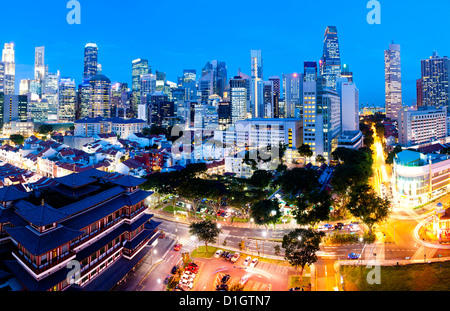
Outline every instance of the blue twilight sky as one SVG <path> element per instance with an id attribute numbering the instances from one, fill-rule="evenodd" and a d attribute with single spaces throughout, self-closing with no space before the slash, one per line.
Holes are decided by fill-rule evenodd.
<path id="1" fill-rule="evenodd" d="M 368 0 L 323 0 L 319 1 L 291 0 L 268 1 L 264 0 L 217 1 L 197 0 L 159 0 L 79 0 L 81 7 L 81 25 L 69 25 L 65 19 L 70 10 L 66 8 L 68 0 L 23 0 L 6 2 L 2 7 L 2 17 L 0 21 L 0 44 L 14 41 L 16 52 L 16 89 L 21 79 L 33 78 L 34 46 L 46 46 L 45 60 L 50 72 L 60 71 L 62 76 L 74 78 L 79 84 L 83 70 L 83 56 L 84 46 L 88 41 L 96 42 L 99 48 L 99 62 L 103 68 L 103 73 L 114 82 L 127 82 L 131 87 L 131 63 L 134 58 L 147 58 L 153 70 L 166 72 L 168 80 L 175 82 L 184 69 L 196 69 L 198 75 L 207 61 L 215 59 L 226 62 L 228 69 L 228 77 L 234 76 L 239 68 L 245 73 L 250 74 L 250 49 L 262 49 L 264 78 L 285 73 L 302 72 L 304 60 L 318 61 L 322 53 L 324 30 L 329 25 L 337 26 L 341 53 L 341 61 L 349 65 L 360 93 L 360 104 L 384 105 L 384 51 L 392 40 L 401 45 L 403 92 L 403 102 L 409 105 L 416 99 L 415 80 L 420 77 L 420 60 L 429 57 L 435 49 L 441 56 L 450 55 L 450 41 L 448 35 L 450 0 L 415 1 L 393 0 L 379 0 L 381 7 L 381 25 L 368 25 L 366 18 L 370 10 L 366 8 Z"/>

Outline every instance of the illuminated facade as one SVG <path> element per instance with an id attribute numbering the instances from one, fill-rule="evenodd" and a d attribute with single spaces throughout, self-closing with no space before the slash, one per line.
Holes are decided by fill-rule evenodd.
<path id="1" fill-rule="evenodd" d="M 15 95 L 15 58 L 14 43 L 5 43 L 4 48 L 2 52 L 2 61 L 4 64 L 4 87 L 3 87 L 5 95 Z"/>
<path id="2" fill-rule="evenodd" d="M 75 122 L 76 97 L 76 88 L 75 81 L 71 79 L 61 79 L 59 85 L 59 120 L 62 122 Z"/>
<path id="3" fill-rule="evenodd" d="M 302 113 L 302 98 L 303 78 L 303 74 L 294 73 L 292 74 L 283 74 L 283 95 L 285 100 L 286 118 L 291 118 L 295 117 L 300 118 Z"/>
<path id="4" fill-rule="evenodd" d="M 259 118 L 264 117 L 264 109 L 263 86 L 263 62 L 261 54 L 261 50 L 251 50 L 251 85 L 250 89 L 251 93 L 251 110 L 253 118 Z"/>
<path id="5" fill-rule="evenodd" d="M 421 61 L 421 93 L 422 91 L 421 105 L 426 106 L 430 106 L 441 107 L 446 106 L 448 111 L 449 101 L 449 89 L 450 85 L 449 81 L 450 67 L 450 60 L 447 56 L 441 57 L 435 52 L 430 58 Z"/>
<path id="6" fill-rule="evenodd" d="M 450 182 L 450 156 L 446 155 L 432 154 L 424 154 L 419 152 L 408 150 L 404 150 L 395 156 L 393 168 L 394 188 L 394 196 L 398 198 L 402 206 L 414 207 L 431 201 L 438 196 L 444 194 L 448 189 Z"/>
<path id="7" fill-rule="evenodd" d="M 108 119 L 111 115 L 110 106 L 111 108 L 111 82 L 106 76 L 102 75 L 97 75 L 89 80 L 90 88 L 90 102 L 89 106 L 90 108 L 90 116 L 93 118 L 100 116 Z"/>
<path id="8" fill-rule="evenodd" d="M 132 61 L 132 108 L 136 117 L 138 112 L 138 105 L 141 104 L 141 76 L 151 73 L 151 71 L 149 67 L 148 60 L 144 59 L 137 59 Z"/>
<path id="9" fill-rule="evenodd" d="M 401 69 L 400 45 L 396 44 L 390 44 L 389 49 L 385 51 L 385 97 L 386 113 L 386 117 L 392 120 L 397 120 L 398 114 L 402 107 L 402 92 Z"/>
<path id="10" fill-rule="evenodd" d="M 96 75 L 97 75 L 98 65 L 98 48 L 96 44 L 94 43 L 89 43 L 85 45 L 84 58 L 84 71 L 83 78 L 84 80 L 88 80 Z"/>
<path id="11" fill-rule="evenodd" d="M 337 33 L 337 28 L 334 26 L 328 26 L 325 31 L 323 45 L 323 54 L 320 63 L 320 74 L 324 81 L 324 87 L 334 90 L 336 90 L 336 79 L 340 77 L 341 71 L 341 66 L 339 44 Z"/>

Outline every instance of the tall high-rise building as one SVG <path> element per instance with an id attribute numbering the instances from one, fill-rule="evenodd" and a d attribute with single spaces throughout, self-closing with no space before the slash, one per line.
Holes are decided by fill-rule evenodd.
<path id="1" fill-rule="evenodd" d="M 287 118 L 300 118 L 302 114 L 302 100 L 303 74 L 295 73 L 290 74 L 283 74 L 283 96 L 285 100 L 285 110 Z"/>
<path id="2" fill-rule="evenodd" d="M 84 80 L 83 83 L 78 86 L 77 98 L 76 119 L 78 119 L 76 120 L 92 116 L 90 115 L 90 110 L 91 86 L 89 82 L 89 80 Z"/>
<path id="3" fill-rule="evenodd" d="M 322 57 L 320 61 L 320 73 L 324 81 L 324 87 L 336 90 L 336 79 L 340 77 L 341 71 L 341 66 L 339 44 L 337 32 L 337 28 L 334 26 L 328 26 L 325 31 L 323 45 L 323 53 Z"/>
<path id="4" fill-rule="evenodd" d="M 128 83 L 122 83 L 118 82 L 113 84 L 111 88 L 111 116 L 127 118 L 127 109 L 129 109 L 129 98 L 130 98 L 128 90 Z"/>
<path id="5" fill-rule="evenodd" d="M 25 95 L 5 95 L 2 93 L 0 93 L 0 129 L 2 129 L 4 125 L 9 123 L 12 121 L 26 122 L 28 113 L 27 108 L 28 110 L 28 97 Z"/>
<path id="6" fill-rule="evenodd" d="M 270 81 L 263 81 L 263 92 L 264 106 L 265 110 L 263 116 L 269 118 L 273 118 L 273 92 L 274 94 L 273 87 L 273 82 L 269 80 Z"/>
<path id="7" fill-rule="evenodd" d="M 111 83 L 110 79 L 103 75 L 96 75 L 89 80 L 90 88 L 90 117 L 94 118 L 100 116 L 108 119 L 111 115 Z"/>
<path id="8" fill-rule="evenodd" d="M 422 79 L 417 79 L 416 82 L 416 94 L 417 106 L 419 107 L 423 106 L 423 86 Z"/>
<path id="9" fill-rule="evenodd" d="M 74 80 L 69 78 L 61 78 L 59 84 L 59 110 L 58 117 L 59 121 L 64 122 L 75 122 L 76 97 L 76 85 Z"/>
<path id="10" fill-rule="evenodd" d="M 340 77 L 342 78 L 337 79 L 337 92 L 339 95 L 341 103 L 341 123 L 342 131 L 359 131 L 359 91 L 356 87 L 355 82 L 350 82 L 348 78 Z"/>
<path id="11" fill-rule="evenodd" d="M 132 61 L 132 108 L 136 117 L 138 113 L 138 106 L 141 102 L 141 94 L 140 90 L 141 86 L 141 76 L 149 74 L 149 67 L 148 60 L 144 59 L 137 59 Z"/>
<path id="12" fill-rule="evenodd" d="M 202 81 L 209 80 L 209 96 L 213 95 L 217 95 L 223 98 L 226 86 L 227 86 L 227 67 L 225 62 L 219 62 L 218 60 L 214 60 L 207 63 L 202 70 Z M 204 99 L 207 91 L 203 88 L 203 93 L 204 93 L 203 97 Z M 207 85 L 204 82 L 203 85 Z"/>
<path id="13" fill-rule="evenodd" d="M 196 100 L 197 96 L 197 91 L 196 74 L 196 70 L 192 69 L 187 69 L 183 70 L 183 76 L 181 80 L 181 88 L 184 89 L 185 100 L 187 101 Z"/>
<path id="14" fill-rule="evenodd" d="M 346 78 L 347 78 L 349 83 L 353 82 L 353 72 L 350 71 L 349 65 L 345 64 L 343 64 L 342 68 L 341 77 Z"/>
<path id="15" fill-rule="evenodd" d="M 15 58 L 14 43 L 5 43 L 4 48 L 2 52 L 2 61 L 4 64 L 5 69 L 4 70 L 4 95 L 15 95 Z"/>
<path id="16" fill-rule="evenodd" d="M 59 113 L 59 87 L 60 75 L 59 71 L 56 73 L 48 73 L 47 71 L 45 78 L 41 81 L 44 81 L 42 85 L 41 94 L 42 99 L 46 99 L 48 103 L 48 121 L 57 121 Z"/>
<path id="17" fill-rule="evenodd" d="M 231 103 L 231 120 L 234 125 L 237 121 L 246 119 L 248 111 L 247 109 L 248 105 L 247 99 L 248 85 L 246 80 L 240 76 L 236 76 L 229 81 L 230 87 L 230 92 L 229 96 Z"/>
<path id="18" fill-rule="evenodd" d="M 271 81 L 273 86 L 273 97 L 272 101 L 273 105 L 273 109 L 272 114 L 273 118 L 280 118 L 280 111 L 279 104 L 281 92 L 281 87 L 280 78 L 277 76 L 273 76 L 269 77 L 269 81 Z"/>
<path id="19" fill-rule="evenodd" d="M 450 104 L 449 97 L 450 91 L 449 89 L 450 85 L 449 81 L 450 69 L 450 60 L 447 56 L 441 57 L 435 51 L 431 57 L 427 59 L 421 60 L 421 69 L 422 91 L 422 106 L 432 106 L 440 108 L 446 105 L 448 113 Z"/>
<path id="20" fill-rule="evenodd" d="M 386 113 L 386 117 L 392 120 L 398 120 L 398 113 L 402 107 L 402 91 L 401 72 L 401 68 L 400 45 L 392 43 L 389 45 L 389 49 L 384 51 L 385 59 L 385 97 Z"/>
<path id="21" fill-rule="evenodd" d="M 0 61 L 0 93 L 4 93 L 5 74 L 5 63 L 2 61 Z"/>
<path id="22" fill-rule="evenodd" d="M 140 88 L 140 96 L 141 100 L 140 104 L 147 104 L 147 97 L 153 93 L 157 91 L 156 82 L 156 75 L 152 74 L 143 74 L 145 75 L 141 75 L 140 80 L 141 85 Z"/>
<path id="23" fill-rule="evenodd" d="M 314 81 L 303 82 L 303 118 L 303 143 L 310 145 L 314 158 L 320 154 L 327 160 L 329 160 L 332 152 L 337 146 L 337 141 L 341 131 L 341 106 L 339 94 L 328 87 L 324 87 L 325 80 L 319 77 Z"/>
<path id="24" fill-rule="evenodd" d="M 260 118 L 264 117 L 264 110 L 263 83 L 263 62 L 261 52 L 261 50 L 251 50 L 251 113 L 254 118 Z"/>
<path id="25" fill-rule="evenodd" d="M 46 74 L 45 57 L 45 47 L 43 46 L 41 47 L 36 47 L 35 50 L 35 60 L 34 75 L 34 79 L 40 81 L 43 85 L 45 78 Z"/>
<path id="26" fill-rule="evenodd" d="M 93 77 L 97 75 L 98 65 L 98 48 L 96 44 L 94 43 L 88 43 L 85 45 L 84 56 L 84 71 L 83 78 L 84 80 L 88 80 Z"/>
<path id="27" fill-rule="evenodd" d="M 305 61 L 304 64 L 304 69 L 303 78 L 304 82 L 307 82 L 316 81 L 318 72 L 317 71 L 317 63 L 314 61 Z"/>

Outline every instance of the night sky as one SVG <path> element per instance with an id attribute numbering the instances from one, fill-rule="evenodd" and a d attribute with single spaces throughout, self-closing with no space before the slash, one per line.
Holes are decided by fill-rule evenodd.
<path id="1" fill-rule="evenodd" d="M 328 25 L 335 25 L 338 30 L 342 63 L 349 65 L 360 93 L 360 104 L 384 105 L 384 51 L 392 40 L 401 45 L 403 94 L 404 104 L 410 105 L 416 98 L 415 82 L 420 76 L 420 60 L 429 57 L 435 49 L 440 56 L 450 55 L 450 42 L 448 34 L 450 4 L 449 0 L 419 1 L 407 1 L 381 0 L 381 25 L 368 25 L 366 18 L 369 11 L 366 0 L 276 1 L 252 0 L 230 1 L 198 1 L 110 0 L 81 0 L 81 25 L 69 25 L 65 19 L 69 11 L 66 0 L 41 1 L 21 0 L 4 2 L 2 9 L 0 44 L 14 41 L 16 52 L 16 89 L 18 90 L 20 79 L 33 78 L 34 46 L 46 46 L 46 60 L 50 72 L 60 71 L 62 76 L 74 78 L 79 84 L 83 71 L 83 53 L 86 42 L 96 42 L 99 48 L 99 61 L 102 65 L 104 74 L 114 82 L 127 82 L 131 88 L 131 63 L 134 58 L 147 58 L 154 74 L 155 70 L 167 72 L 167 80 L 175 82 L 184 69 L 196 69 L 198 75 L 206 62 L 215 59 L 226 62 L 229 78 L 235 75 L 240 67 L 245 74 L 250 74 L 250 49 L 261 49 L 264 65 L 264 78 L 285 73 L 302 72 L 303 61 L 317 61 L 321 58 L 324 32 Z"/>

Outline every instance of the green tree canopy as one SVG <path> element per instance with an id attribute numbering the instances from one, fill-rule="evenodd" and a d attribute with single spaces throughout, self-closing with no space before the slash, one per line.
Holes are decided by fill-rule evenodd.
<path id="1" fill-rule="evenodd" d="M 292 266 L 296 267 L 301 267 L 302 271 L 307 264 L 309 265 L 317 261 L 318 258 L 316 254 L 317 251 L 320 250 L 320 246 L 321 240 L 325 233 L 310 229 L 304 229 L 300 228 L 292 231 L 283 237 L 282 247 L 285 251 L 285 255 L 284 257 Z"/>
<path id="2" fill-rule="evenodd" d="M 270 171 L 262 170 L 255 170 L 251 178 L 250 177 L 249 182 L 252 186 L 263 189 L 267 187 L 268 187 L 272 180 L 273 176 L 271 172 Z"/>
<path id="3" fill-rule="evenodd" d="M 366 185 L 359 185 L 353 189 L 350 195 L 350 199 L 346 207 L 354 217 L 361 219 L 363 223 L 367 225 L 369 229 L 369 234 L 372 234 L 373 225 L 387 219 L 390 213 L 390 201 L 377 195 L 373 189 L 369 185 L 365 184 Z"/>
<path id="4" fill-rule="evenodd" d="M 37 131 L 41 134 L 45 134 L 43 135 L 53 132 L 53 126 L 50 124 L 43 124 L 39 126 L 39 130 Z"/>
<path id="5" fill-rule="evenodd" d="M 17 134 L 11 134 L 9 138 L 15 145 L 22 145 L 24 143 L 25 139 L 23 135 Z"/>
<path id="6" fill-rule="evenodd" d="M 278 200 L 274 199 L 270 200 L 265 198 L 264 200 L 258 201 L 251 205 L 250 215 L 254 220 L 256 225 L 264 225 L 266 226 L 270 224 L 275 224 L 281 216 L 281 212 Z"/>
<path id="7" fill-rule="evenodd" d="M 189 229 L 189 234 L 196 236 L 199 240 L 204 242 L 207 253 L 208 251 L 208 244 L 216 243 L 218 237 L 222 230 L 218 227 L 216 223 L 210 220 L 203 220 L 205 221 L 195 222 L 190 224 Z"/>
<path id="8" fill-rule="evenodd" d="M 303 168 L 294 168 L 284 172 L 274 181 L 274 185 L 281 187 L 284 192 L 294 197 L 300 193 L 309 192 L 317 188 L 320 184 L 318 180 L 318 176 L 316 171 L 311 169 Z"/>
<path id="9" fill-rule="evenodd" d="M 293 213 L 296 220 L 299 225 L 314 225 L 319 222 L 328 220 L 332 203 L 331 195 L 327 191 L 314 190 L 313 191 L 305 193 L 301 195 L 297 198 L 297 204 L 296 208 Z"/>

